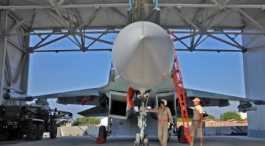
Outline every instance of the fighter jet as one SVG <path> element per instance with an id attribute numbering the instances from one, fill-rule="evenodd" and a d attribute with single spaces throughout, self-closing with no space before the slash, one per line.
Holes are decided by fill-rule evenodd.
<path id="1" fill-rule="evenodd" d="M 159 25 L 151 22 L 139 21 L 130 24 L 121 30 L 116 39 L 113 46 L 112 53 L 113 63 L 112 67 L 109 71 L 109 79 L 107 84 L 101 87 L 94 88 L 75 91 L 70 91 L 45 95 L 41 95 L 38 97 L 53 98 L 57 98 L 57 102 L 61 104 L 70 104 L 95 105 L 95 107 L 81 112 L 79 113 L 85 116 L 108 116 L 109 118 L 120 119 L 127 121 L 133 119 L 137 119 L 138 121 L 135 125 L 138 123 L 145 123 L 138 127 L 140 128 L 138 136 L 142 139 L 144 135 L 148 134 L 145 129 L 147 124 L 146 119 L 147 115 L 138 109 L 142 107 L 146 108 L 149 107 L 153 108 L 157 106 L 160 99 L 165 99 L 168 101 L 168 105 L 173 115 L 178 116 L 178 99 L 172 79 L 172 73 L 175 53 L 173 41 L 172 41 L 169 33 Z M 254 104 L 264 104 L 260 101 L 252 101 L 246 98 L 237 97 L 213 93 L 190 89 L 186 89 L 186 93 L 188 98 L 200 97 L 204 106 L 225 106 L 229 105 L 229 100 L 236 100 L 241 102 L 239 108 L 241 111 L 254 110 Z M 144 118 L 139 118 L 139 115 L 144 115 Z M 188 106 L 191 106 L 191 102 L 188 101 Z M 120 128 L 116 128 L 111 131 L 113 131 Z"/>

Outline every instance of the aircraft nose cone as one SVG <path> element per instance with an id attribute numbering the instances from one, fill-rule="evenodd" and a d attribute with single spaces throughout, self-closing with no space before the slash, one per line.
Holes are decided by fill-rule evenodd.
<path id="1" fill-rule="evenodd" d="M 121 30 L 116 39 L 113 46 L 113 62 L 119 74 L 123 79 L 127 80 L 132 87 L 138 89 L 142 88 L 149 89 L 161 82 L 170 72 L 172 67 L 173 59 L 173 44 L 169 36 L 165 30 L 158 25 L 150 22 L 138 22 L 131 24 Z"/>

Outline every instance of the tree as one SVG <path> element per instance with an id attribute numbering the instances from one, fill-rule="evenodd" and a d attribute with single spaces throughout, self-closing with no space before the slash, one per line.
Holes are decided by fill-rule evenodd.
<path id="1" fill-rule="evenodd" d="M 80 117 L 82 118 L 78 118 L 74 121 L 73 125 L 77 126 L 84 125 L 98 125 L 100 123 L 100 119 L 96 117 Z"/>
<path id="2" fill-rule="evenodd" d="M 240 114 L 237 112 L 227 112 L 223 113 L 220 117 L 220 119 L 225 121 L 230 120 L 242 120 Z"/>

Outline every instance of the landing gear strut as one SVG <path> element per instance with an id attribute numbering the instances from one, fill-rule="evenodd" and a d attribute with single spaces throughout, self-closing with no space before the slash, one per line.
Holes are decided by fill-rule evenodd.
<path id="1" fill-rule="evenodd" d="M 146 122 L 147 117 L 146 119 L 147 114 L 145 110 L 143 110 L 147 108 L 146 107 L 148 100 L 149 96 L 141 96 L 141 102 L 139 114 L 138 119 L 138 126 L 140 131 L 138 132 L 140 133 L 136 133 L 136 137 L 135 141 L 134 146 L 149 146 L 149 143 L 147 135 L 145 133 L 145 129 L 147 125 Z"/>

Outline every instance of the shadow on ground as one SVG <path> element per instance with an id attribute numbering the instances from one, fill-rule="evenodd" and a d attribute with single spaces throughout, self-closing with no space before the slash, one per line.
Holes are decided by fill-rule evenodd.
<path id="1" fill-rule="evenodd" d="M 89 137 L 60 137 L 62 138 L 52 139 L 46 139 L 39 141 L 21 141 L 1 142 L 0 145 L 3 146 L 5 145 L 10 146 L 61 146 L 98 146 L 93 138 Z M 265 144 L 265 139 L 256 139 L 245 137 L 206 137 L 205 140 L 205 146 L 264 146 Z M 108 143 L 100 145 L 101 146 L 133 146 L 133 139 L 113 139 L 113 138 L 108 140 Z M 170 140 L 172 141 L 167 145 L 170 146 L 189 146 L 186 144 L 182 144 L 178 143 L 174 140 Z M 150 143 L 151 146 L 159 146 L 159 144 L 157 140 L 151 140 Z"/>

